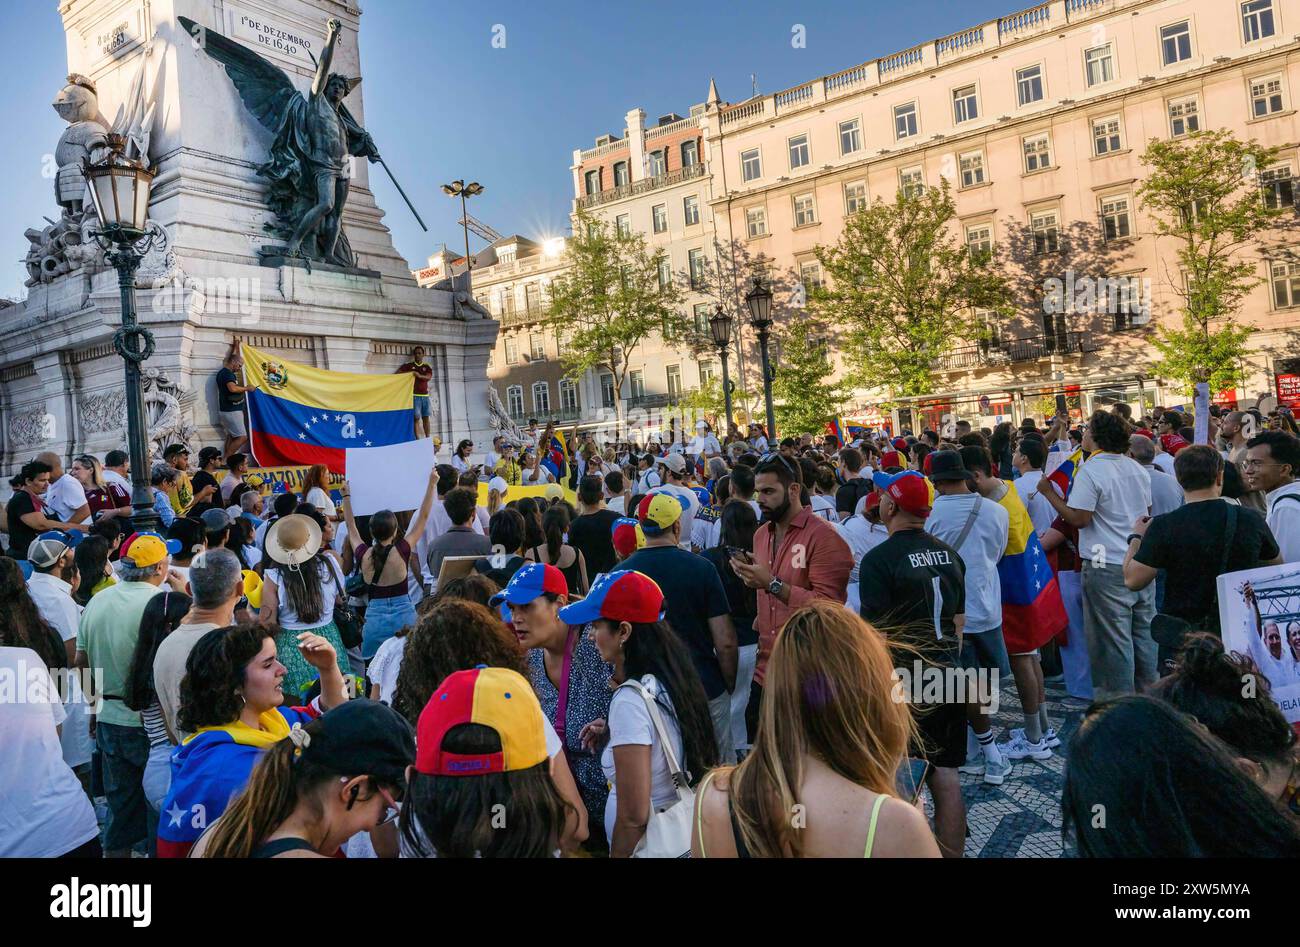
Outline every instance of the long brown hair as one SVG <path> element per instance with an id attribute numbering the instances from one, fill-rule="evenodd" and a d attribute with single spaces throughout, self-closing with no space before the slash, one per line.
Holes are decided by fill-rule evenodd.
<path id="1" fill-rule="evenodd" d="M 307 496 L 311 490 L 318 487 L 328 495 L 330 488 L 330 475 L 329 468 L 323 464 L 317 464 L 310 467 L 304 477 L 302 484 L 301 493 L 302 500 L 306 502 Z"/>
<path id="2" fill-rule="evenodd" d="M 35 651 L 49 670 L 68 667 L 66 651 L 59 635 L 43 618 L 28 591 L 24 577 L 17 562 L 9 557 L 0 558 L 0 645 L 19 648 L 27 648 Z"/>
<path id="3" fill-rule="evenodd" d="M 740 765 L 730 770 L 730 787 L 735 815 L 746 847 L 755 857 L 799 857 L 802 850 L 801 834 L 789 818 L 793 806 L 800 804 L 806 756 L 814 756 L 843 778 L 879 794 L 896 795 L 895 778 L 916 730 L 907 702 L 895 700 L 894 666 L 885 638 L 860 617 L 837 603 L 819 601 L 799 609 L 789 618 L 775 644 L 767 670 L 759 724 L 752 751 Z"/>

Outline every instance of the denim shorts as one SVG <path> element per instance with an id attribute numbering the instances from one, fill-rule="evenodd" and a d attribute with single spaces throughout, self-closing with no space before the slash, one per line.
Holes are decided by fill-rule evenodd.
<path id="1" fill-rule="evenodd" d="M 431 401 L 429 395 L 422 395 L 416 394 L 413 399 L 414 416 L 418 418 L 422 417 L 427 419 L 431 414 Z"/>
<path id="2" fill-rule="evenodd" d="M 997 669 L 1004 677 L 1009 678 L 1011 674 L 1009 660 L 1001 625 L 980 633 L 962 635 L 960 660 L 962 667 L 974 670 L 990 670 Z"/>
<path id="3" fill-rule="evenodd" d="M 367 662 L 374 657 L 381 644 L 403 628 L 414 625 L 417 619 L 415 608 L 409 596 L 404 595 L 387 598 L 372 598 L 367 607 L 363 631 L 362 656 Z"/>

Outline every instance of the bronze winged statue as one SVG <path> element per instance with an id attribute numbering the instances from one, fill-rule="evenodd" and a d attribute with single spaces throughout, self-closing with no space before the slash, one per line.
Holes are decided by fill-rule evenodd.
<path id="1" fill-rule="evenodd" d="M 362 80 L 329 72 L 343 24 L 335 18 L 328 21 L 326 41 L 308 96 L 298 91 L 286 73 L 250 49 L 187 18 L 178 17 L 182 27 L 209 56 L 223 64 L 245 107 L 275 137 L 268 161 L 257 169 L 269 182 L 269 204 L 279 221 L 273 232 L 287 240 L 283 254 L 355 268 L 356 259 L 341 228 L 341 217 L 350 192 L 349 156 L 366 156 L 372 161 L 382 160 L 373 140 L 342 102 Z"/>

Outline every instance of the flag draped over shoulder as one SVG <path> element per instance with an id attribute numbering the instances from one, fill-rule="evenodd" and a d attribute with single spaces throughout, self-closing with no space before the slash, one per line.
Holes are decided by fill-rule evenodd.
<path id="1" fill-rule="evenodd" d="M 388 446 L 413 439 L 413 375 L 409 373 L 369 375 L 330 371 L 293 363 L 243 344 L 242 348 L 248 382 L 258 388 L 248 395 L 250 448 L 259 467 L 324 464 L 335 474 L 344 474 L 346 448 Z"/>
<path id="2" fill-rule="evenodd" d="M 568 468 L 568 458 L 567 449 L 562 438 L 557 433 L 552 435 L 549 445 L 543 445 L 539 448 L 544 451 L 539 463 L 555 477 L 557 483 L 563 480 Z"/>
<path id="3" fill-rule="evenodd" d="M 1068 619 L 1057 581 L 1036 533 L 1027 510 L 1013 483 L 1008 483 L 1008 492 L 999 502 L 1009 513 L 1008 544 L 998 566 L 1002 599 L 1003 633 L 1010 654 L 1031 652 L 1053 638 L 1068 626 Z"/>
<path id="4" fill-rule="evenodd" d="M 1084 459 L 1083 449 L 1081 448 L 1076 450 L 1049 475 L 1047 479 L 1058 487 L 1063 497 L 1067 499 L 1075 477 Z"/>

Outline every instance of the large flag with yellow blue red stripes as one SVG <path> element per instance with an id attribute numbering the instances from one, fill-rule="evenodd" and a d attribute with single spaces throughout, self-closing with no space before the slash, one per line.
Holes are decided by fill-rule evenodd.
<path id="1" fill-rule="evenodd" d="M 258 467 L 323 464 L 336 474 L 345 474 L 346 448 L 379 447 L 413 440 L 413 375 L 409 373 L 370 375 L 331 371 L 291 362 L 244 344 L 242 349 L 248 383 L 257 387 L 248 397 L 250 446 Z"/>
<path id="2" fill-rule="evenodd" d="M 1008 491 L 999 502 L 1009 513 L 1008 543 L 998 566 L 1002 599 L 1003 633 L 1010 654 L 1031 652 L 1053 638 L 1068 626 L 1068 618 L 1056 578 L 1034 528 L 1030 516 L 1013 483 L 1008 483 Z"/>

